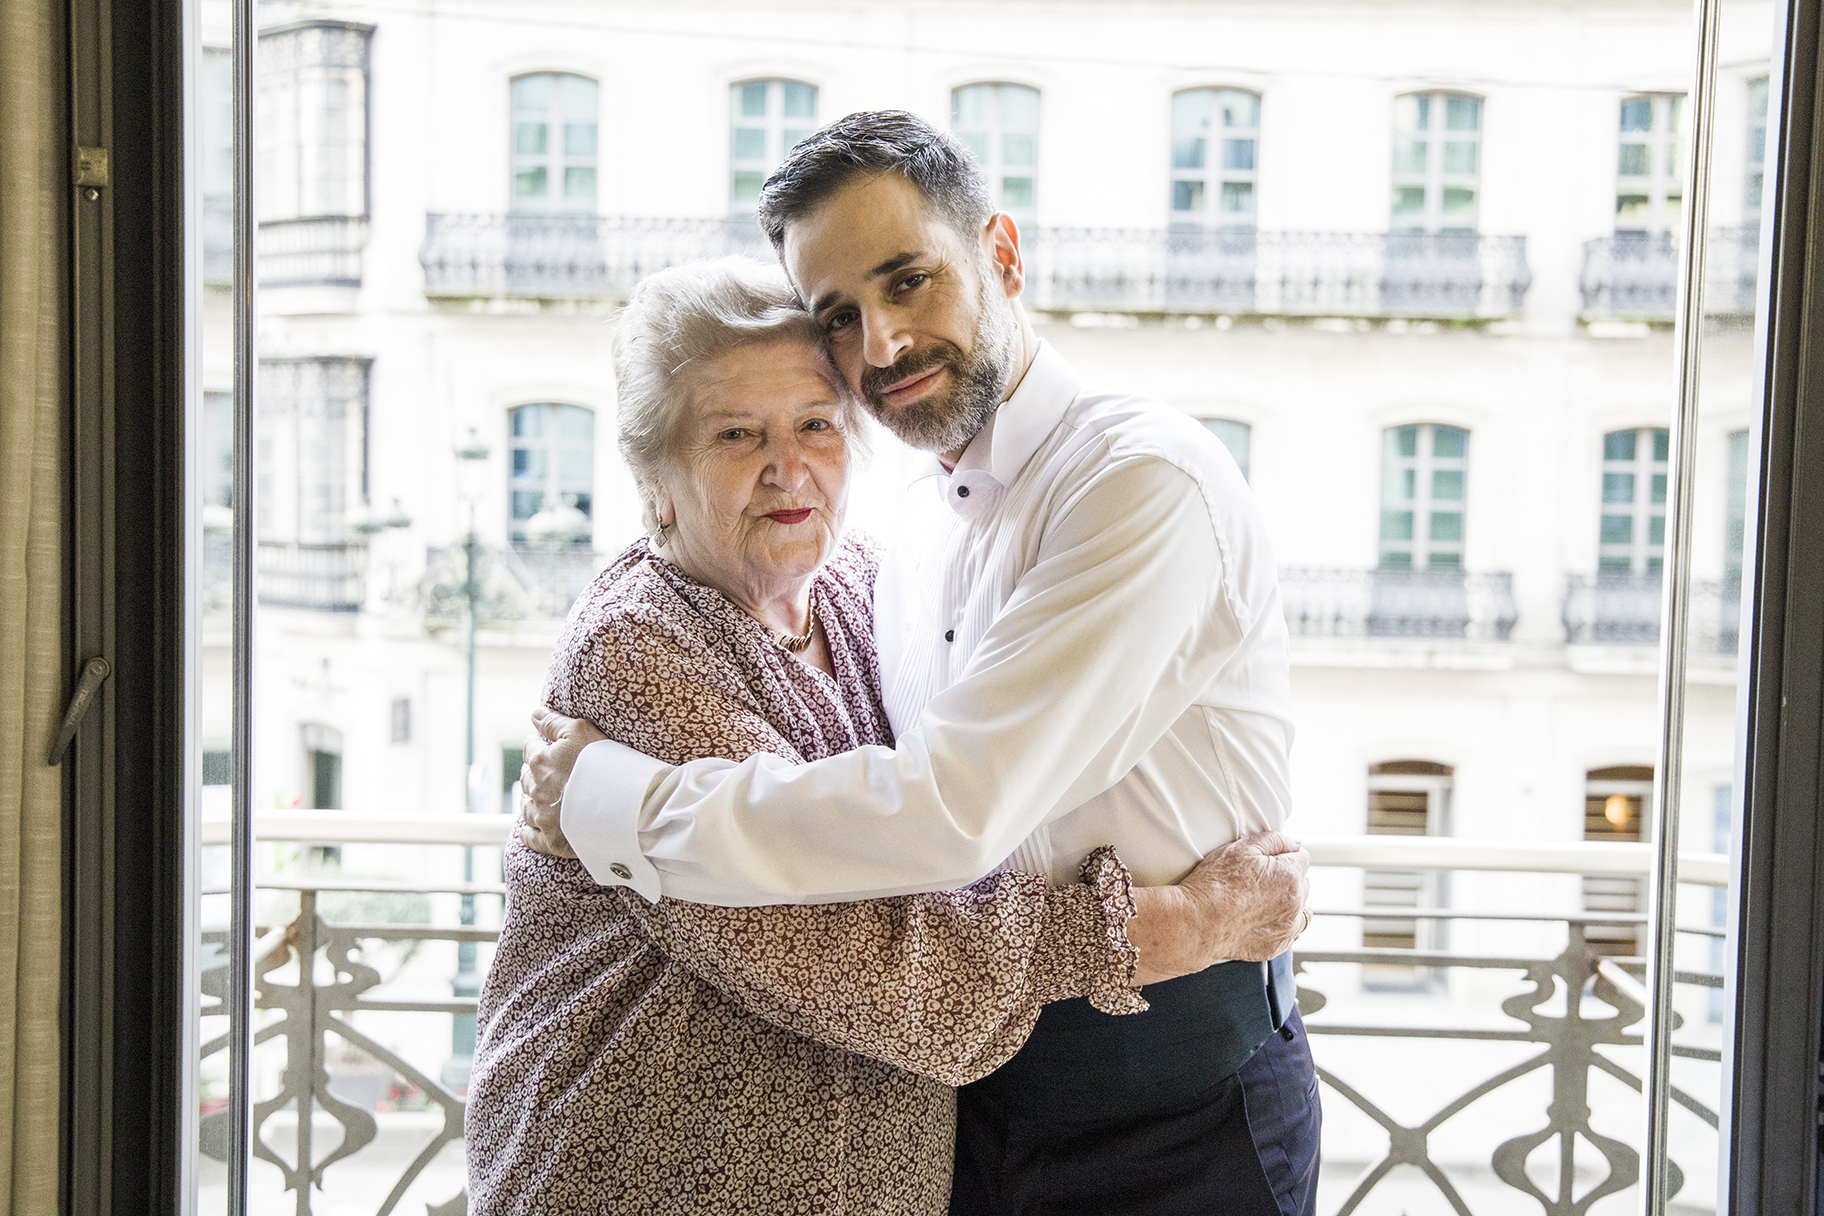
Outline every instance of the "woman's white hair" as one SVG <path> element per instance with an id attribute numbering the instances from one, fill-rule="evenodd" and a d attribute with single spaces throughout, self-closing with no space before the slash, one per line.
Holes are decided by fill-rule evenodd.
<path id="1" fill-rule="evenodd" d="M 618 444 L 640 490 L 644 524 L 649 534 L 660 534 L 652 489 L 679 432 L 678 422 L 688 404 L 695 377 L 728 353 L 745 346 L 787 339 L 800 340 L 823 355 L 821 328 L 801 306 L 779 266 L 747 257 L 731 256 L 693 261 L 652 274 L 640 282 L 617 317 L 612 353 L 618 389 Z M 865 425 L 855 399 L 832 365 L 828 376 L 841 395 L 841 425 L 853 460 L 865 454 Z"/>

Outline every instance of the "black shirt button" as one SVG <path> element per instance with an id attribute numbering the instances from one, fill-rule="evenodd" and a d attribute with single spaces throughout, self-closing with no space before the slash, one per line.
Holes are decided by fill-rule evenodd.
<path id="1" fill-rule="evenodd" d="M 957 489 L 957 495 L 960 497 L 965 498 L 969 496 L 970 491 L 967 486 L 959 486 Z"/>
<path id="2" fill-rule="evenodd" d="M 944 637 L 946 642 L 954 642 L 954 630 L 946 630 Z"/>

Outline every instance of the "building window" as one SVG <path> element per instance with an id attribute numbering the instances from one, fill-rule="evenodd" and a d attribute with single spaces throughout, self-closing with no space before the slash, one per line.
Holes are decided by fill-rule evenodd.
<path id="1" fill-rule="evenodd" d="M 1728 433 L 1728 499 L 1725 524 L 1724 561 L 1725 580 L 1739 592 L 1744 573 L 1748 514 L 1748 476 L 1750 465 L 1749 430 L 1741 429 Z"/>
<path id="2" fill-rule="evenodd" d="M 314 21 L 260 34 L 257 91 L 259 189 L 256 194 L 261 222 L 323 217 L 363 217 L 367 215 L 367 128 L 368 50 L 372 27 L 332 21 Z M 205 149 L 210 163 L 221 159 L 219 146 Z M 204 166 L 206 190 L 210 174 L 220 169 L 212 163 Z M 223 104 L 212 96 L 211 106 Z M 231 175 L 231 142 L 228 166 Z"/>
<path id="3" fill-rule="evenodd" d="M 1180 91 L 1173 96 L 1171 219 L 1173 226 L 1247 228 L 1254 227 L 1260 100 L 1253 92 L 1231 89 L 1202 88 Z"/>
<path id="4" fill-rule="evenodd" d="M 1462 566 L 1466 508 L 1467 430 L 1447 425 L 1423 424 L 1388 428 L 1383 435 L 1383 502 L 1381 514 L 1379 563 L 1384 567 Z"/>
<path id="5" fill-rule="evenodd" d="M 411 711 L 412 703 L 409 698 L 396 698 L 391 701 L 390 714 L 390 742 L 397 744 L 410 742 L 412 737 Z"/>
<path id="6" fill-rule="evenodd" d="M 1035 221 L 1040 99 L 1039 90 L 1018 84 L 980 83 L 954 89 L 952 100 L 952 129 L 969 148 L 981 166 L 994 206 L 1010 214 L 1019 225 L 1030 225 Z"/>
<path id="7" fill-rule="evenodd" d="M 1763 190 L 1768 100 L 1768 78 L 1762 77 L 1747 82 L 1748 124 L 1745 153 L 1745 184 L 1744 219 L 1748 226 L 1758 229 Z"/>
<path id="8" fill-rule="evenodd" d="M 588 545 L 592 540 L 595 415 L 592 410 L 580 406 L 542 403 L 513 408 L 510 419 L 511 452 L 509 469 L 510 539 L 517 544 L 539 541 Z"/>
<path id="9" fill-rule="evenodd" d="M 365 445 L 369 360 L 342 358 L 311 358 L 260 361 L 259 425 L 255 472 L 260 541 L 312 545 L 346 544 L 348 514 L 366 495 Z"/>
<path id="10" fill-rule="evenodd" d="M 1367 835 L 1449 836 L 1453 769 L 1443 764 L 1417 760 L 1397 760 L 1371 766 L 1368 778 Z M 1448 874 L 1437 871 L 1371 868 L 1364 872 L 1364 906 L 1369 909 L 1441 909 L 1448 905 Z M 1446 921 L 1390 916 L 1366 918 L 1363 923 L 1363 946 L 1383 948 L 1437 950 L 1447 948 Z M 1429 972 L 1403 967 L 1371 966 L 1364 969 L 1364 981 L 1380 986 L 1409 986 L 1433 979 Z"/>
<path id="11" fill-rule="evenodd" d="M 501 781 L 501 813 L 510 815 L 515 813 L 514 792 L 520 781 L 521 770 L 525 762 L 525 752 L 523 747 L 512 747 L 502 746 L 501 751 L 500 777 Z"/>
<path id="12" fill-rule="evenodd" d="M 597 204 L 598 126 L 599 83 L 585 76 L 563 73 L 539 73 L 517 77 L 511 82 L 512 210 L 595 213 Z"/>
<path id="13" fill-rule="evenodd" d="M 1639 573 L 1657 572 L 1662 568 L 1667 495 L 1669 431 L 1663 428 L 1638 428 L 1605 434 L 1602 475 L 1602 504 L 1598 566 L 1600 570 Z"/>
<path id="14" fill-rule="evenodd" d="M 1650 94 L 1625 98 L 1621 101 L 1615 230 L 1618 234 L 1667 235 L 1677 226 L 1682 200 L 1681 131 L 1684 96 L 1680 94 Z"/>
<path id="15" fill-rule="evenodd" d="M 232 394 L 227 392 L 205 392 L 203 396 L 203 420 L 198 475 L 203 508 L 233 509 L 234 418 Z"/>
<path id="16" fill-rule="evenodd" d="M 1654 769 L 1649 766 L 1613 766 L 1587 772 L 1584 840 L 1604 842 L 1639 842 L 1645 838 L 1646 815 L 1652 799 Z M 1590 913 L 1634 917 L 1645 911 L 1641 878 L 1628 876 L 1586 875 L 1582 880 L 1584 909 Z M 1630 956 L 1640 954 L 1642 925 L 1627 922 L 1611 925 L 1592 924 L 1586 927 L 1586 942 L 1595 953 Z"/>
<path id="17" fill-rule="evenodd" d="M 1474 232 L 1477 225 L 1481 100 L 1471 95 L 1449 92 L 1407 94 L 1395 99 L 1395 111 L 1392 177 L 1392 230 L 1423 232 Z"/>
<path id="18" fill-rule="evenodd" d="M 1245 481 L 1249 476 L 1249 468 L 1251 441 L 1251 428 L 1249 424 L 1228 419 L 1210 418 L 1201 420 L 1203 425 L 1221 441 L 1235 461 Z"/>
<path id="19" fill-rule="evenodd" d="M 732 128 L 730 150 L 731 180 L 731 211 L 737 215 L 751 215 L 755 212 L 762 184 L 790 150 L 816 130 L 818 91 L 815 86 L 794 80 L 774 79 L 738 83 L 731 87 Z"/>

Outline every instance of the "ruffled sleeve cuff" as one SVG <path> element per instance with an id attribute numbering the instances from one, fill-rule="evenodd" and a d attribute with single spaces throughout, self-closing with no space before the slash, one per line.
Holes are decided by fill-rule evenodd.
<path id="1" fill-rule="evenodd" d="M 1127 937 L 1127 923 L 1135 913 L 1131 876 L 1112 846 L 1090 852 L 1081 865 L 1081 884 L 1049 888 L 1047 921 L 1035 953 L 1033 984 L 1041 1002 L 1084 996 L 1100 1011 L 1111 1014 L 1144 1013 L 1150 1006 L 1131 985 L 1140 954 Z"/>

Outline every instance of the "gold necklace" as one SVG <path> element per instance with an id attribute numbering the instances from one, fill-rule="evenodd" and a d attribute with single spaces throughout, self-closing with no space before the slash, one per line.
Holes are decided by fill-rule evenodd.
<path id="1" fill-rule="evenodd" d="M 809 648 L 817 625 L 817 612 L 813 599 L 809 608 L 809 626 L 804 634 L 797 636 L 788 635 L 776 630 L 771 631 L 774 642 L 789 653 L 800 654 Z"/>

